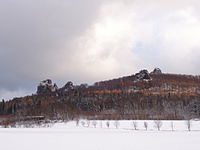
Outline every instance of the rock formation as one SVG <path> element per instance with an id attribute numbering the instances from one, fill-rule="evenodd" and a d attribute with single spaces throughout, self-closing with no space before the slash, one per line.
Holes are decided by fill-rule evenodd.
<path id="1" fill-rule="evenodd" d="M 64 87 L 63 86 L 64 91 L 68 91 L 74 89 L 74 87 L 73 82 L 70 81 L 66 83 Z"/>
<path id="2" fill-rule="evenodd" d="M 56 84 L 54 83 L 53 85 L 52 82 L 50 79 L 46 79 L 48 80 L 41 81 L 37 88 L 37 94 L 49 94 L 56 91 L 57 89 L 58 91 L 58 88 Z"/>
<path id="3" fill-rule="evenodd" d="M 150 73 L 153 74 L 162 74 L 162 73 L 161 69 L 157 68 L 156 68 Z"/>
<path id="4" fill-rule="evenodd" d="M 137 80 L 146 80 L 144 79 L 148 80 L 151 79 L 151 78 L 147 70 L 141 70 L 140 72 L 135 74 L 136 81 Z"/>

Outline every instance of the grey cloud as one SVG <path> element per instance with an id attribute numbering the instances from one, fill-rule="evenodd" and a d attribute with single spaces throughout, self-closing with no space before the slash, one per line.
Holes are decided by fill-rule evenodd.
<path id="1" fill-rule="evenodd" d="M 90 0 L 49 0 L 21 0 L 17 1 L 13 0 L 0 0 L 1 3 L 0 8 L 0 65 L 1 72 L 0 83 L 0 89 L 15 90 L 13 89 L 32 87 L 37 82 L 43 78 L 50 77 L 55 77 L 55 72 L 59 71 L 59 66 L 61 66 L 63 59 L 68 60 L 73 52 L 70 48 L 70 43 L 73 38 L 82 34 L 95 19 L 95 15 L 103 1 L 99 0 L 94 1 Z"/>
<path id="2" fill-rule="evenodd" d="M 68 80 L 72 80 L 76 83 L 85 82 L 91 83 L 96 80 L 100 80 L 107 79 L 121 75 L 128 75 L 142 68 L 153 69 L 153 67 L 161 67 L 165 72 L 184 73 L 196 74 L 200 73 L 197 68 L 200 64 L 198 60 L 199 52 L 199 43 L 196 37 L 200 37 L 200 32 L 199 28 L 200 22 L 198 5 L 199 7 L 199 0 L 155 0 L 151 1 L 143 0 L 54 0 L 0 0 L 0 68 L 1 72 L 0 79 L 0 98 L 3 97 L 26 94 L 30 91 L 34 92 L 38 82 L 46 78 L 51 78 L 61 86 Z"/>

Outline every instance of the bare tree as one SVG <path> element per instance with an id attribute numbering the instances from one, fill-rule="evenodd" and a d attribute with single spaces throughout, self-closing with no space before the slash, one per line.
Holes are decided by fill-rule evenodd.
<path id="1" fill-rule="evenodd" d="M 135 130 L 137 130 L 137 125 L 138 125 L 136 121 L 133 121 L 133 125 Z"/>
<path id="2" fill-rule="evenodd" d="M 88 128 L 90 125 L 90 121 L 88 120 L 86 122 Z"/>
<path id="3" fill-rule="evenodd" d="M 171 123 L 171 127 L 172 131 L 174 131 L 174 127 L 173 120 Z"/>
<path id="4" fill-rule="evenodd" d="M 76 119 L 76 126 L 79 126 L 79 119 Z"/>
<path id="5" fill-rule="evenodd" d="M 103 126 L 102 121 L 100 121 L 100 128 L 104 127 Z"/>
<path id="6" fill-rule="evenodd" d="M 116 121 L 113 123 L 116 128 L 116 130 L 119 126 L 121 124 L 117 121 Z"/>
<path id="7" fill-rule="evenodd" d="M 108 129 L 110 125 L 110 124 L 107 120 L 106 125 Z"/>
<path id="8" fill-rule="evenodd" d="M 154 127 L 158 129 L 160 132 L 160 128 L 162 127 L 162 121 L 159 120 L 155 120 L 154 123 Z"/>
<path id="9" fill-rule="evenodd" d="M 148 128 L 148 123 L 146 122 L 144 122 L 144 126 L 147 131 Z"/>
<path id="10" fill-rule="evenodd" d="M 85 126 L 85 122 L 83 121 L 81 121 L 82 126 Z"/>
<path id="11" fill-rule="evenodd" d="M 186 120 L 186 123 L 185 121 L 188 131 L 191 131 L 191 121 L 190 120 Z"/>
<path id="12" fill-rule="evenodd" d="M 97 123 L 98 122 L 94 121 L 93 120 L 92 124 L 96 129 L 97 124 Z"/>

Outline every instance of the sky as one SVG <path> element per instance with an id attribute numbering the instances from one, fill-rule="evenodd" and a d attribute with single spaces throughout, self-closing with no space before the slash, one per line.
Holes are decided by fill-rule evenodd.
<path id="1" fill-rule="evenodd" d="M 199 75 L 200 57 L 200 0 L 16 0 L 0 0 L 0 77 L 0 99 L 8 100 L 14 97 L 29 95 L 36 92 L 37 85 L 42 80 L 50 78 L 61 87 L 67 82 L 71 80 L 75 84 L 86 83 L 93 84 L 94 82 L 133 74 L 143 69 L 147 69 L 151 72 L 155 67 L 159 67 L 163 72 L 171 73 Z"/>

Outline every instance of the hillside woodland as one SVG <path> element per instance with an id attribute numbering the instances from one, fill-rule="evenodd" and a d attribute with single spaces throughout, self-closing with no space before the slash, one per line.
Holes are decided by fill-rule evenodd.
<path id="1" fill-rule="evenodd" d="M 56 119 L 71 120 L 82 118 L 93 119 L 173 119 L 183 119 L 200 118 L 200 76 L 169 74 L 163 73 L 158 67 L 149 73 L 147 70 L 141 70 L 140 72 L 133 75 L 105 81 L 97 82 L 92 85 L 83 84 L 79 85 L 75 85 L 70 81 L 66 83 L 63 87 L 59 88 L 49 79 L 43 81 L 39 83 L 36 94 L 29 96 L 17 98 L 7 101 L 2 100 L 0 103 L 0 116 L 22 119 L 33 118 L 37 116 L 52 120 Z"/>

